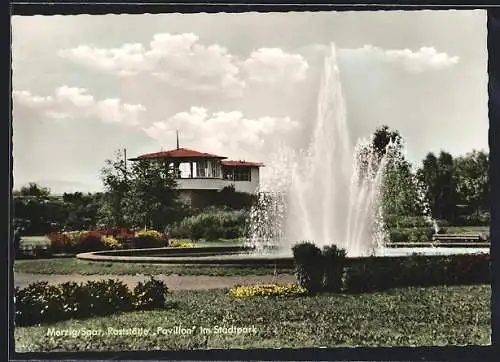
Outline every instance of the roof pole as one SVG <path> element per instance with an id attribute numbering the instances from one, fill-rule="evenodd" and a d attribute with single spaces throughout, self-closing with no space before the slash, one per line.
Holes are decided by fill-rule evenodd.
<path id="1" fill-rule="evenodd" d="M 178 150 L 179 148 L 179 133 L 177 129 L 176 131 L 176 144 Z"/>

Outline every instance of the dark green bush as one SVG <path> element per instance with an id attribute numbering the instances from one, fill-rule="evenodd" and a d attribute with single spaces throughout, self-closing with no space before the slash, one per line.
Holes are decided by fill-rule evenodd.
<path id="1" fill-rule="evenodd" d="M 389 229 L 398 228 L 406 228 L 423 227 L 427 227 L 431 226 L 429 221 L 425 217 L 421 216 L 413 216 L 391 215 L 386 215 L 384 218 L 386 225 Z"/>
<path id="2" fill-rule="evenodd" d="M 102 235 L 97 232 L 91 231 L 86 233 L 81 238 L 74 246 L 77 252 L 87 252 L 103 250 L 106 248 L 102 241 Z"/>
<path id="3" fill-rule="evenodd" d="M 200 213 L 188 217 L 177 223 L 173 224 L 170 230 L 170 236 L 173 238 L 188 238 L 194 240 L 204 239 L 208 241 L 212 241 L 220 239 L 232 239 L 245 236 L 246 226 L 248 216 L 248 212 L 243 210 L 231 210 L 216 208 L 208 208 Z"/>
<path id="4" fill-rule="evenodd" d="M 321 251 L 315 244 L 308 242 L 303 242 L 293 246 L 292 248 L 295 266 L 295 274 L 299 285 L 306 289 L 311 294 L 315 294 L 322 290 L 324 275 L 324 259 Z"/>
<path id="5" fill-rule="evenodd" d="M 150 280 L 144 283 L 143 282 L 139 282 L 134 289 L 133 293 L 134 297 L 134 304 L 137 309 L 144 310 L 148 310 L 161 308 L 165 306 L 165 294 L 169 291 L 166 285 L 163 281 L 152 278 Z"/>
<path id="6" fill-rule="evenodd" d="M 389 234 L 391 242 L 399 243 L 410 242 L 427 242 L 432 241 L 432 237 L 435 233 L 434 228 L 430 227 L 421 228 L 391 229 L 389 230 Z"/>
<path id="7" fill-rule="evenodd" d="M 18 325 L 24 325 L 42 323 L 48 323 L 57 321 L 61 317 L 64 303 L 60 291 L 58 287 L 49 285 L 48 282 L 36 282 L 23 289 L 15 288 L 15 320 Z"/>
<path id="8" fill-rule="evenodd" d="M 382 290 L 399 287 L 418 286 L 449 285 L 483 283 L 489 283 L 490 277 L 490 260 L 489 255 L 470 255 L 430 256 L 414 255 L 407 257 L 392 257 L 384 258 L 372 257 L 353 260 L 345 272 L 344 289 L 350 292 L 365 292 Z"/>
<path id="9" fill-rule="evenodd" d="M 338 248 L 335 244 L 330 246 L 326 246 L 323 248 L 324 270 L 325 274 L 324 283 L 324 287 L 326 291 L 333 292 L 340 292 L 342 288 L 342 281 L 345 259 L 347 254 L 345 249 Z"/>
<path id="10" fill-rule="evenodd" d="M 56 286 L 50 285 L 46 282 L 40 282 L 34 283 L 23 289 L 15 288 L 15 321 L 18 326 L 50 323 L 73 318 L 84 318 L 94 316 L 100 316 L 137 309 L 141 310 L 145 309 L 160 308 L 165 305 L 165 295 L 167 288 L 164 283 L 153 278 L 145 283 L 140 283 L 132 292 L 123 282 L 116 280 L 90 281 L 84 284 L 79 284 L 72 282 L 64 283 Z"/>
<path id="11" fill-rule="evenodd" d="M 88 302 L 86 305 L 89 309 L 89 315 L 106 315 L 115 313 L 119 311 L 129 311 L 133 309 L 133 298 L 132 294 L 126 285 L 122 281 L 110 279 L 109 280 L 99 281 L 90 281 L 86 283 L 84 287 L 87 289 L 88 297 Z"/>

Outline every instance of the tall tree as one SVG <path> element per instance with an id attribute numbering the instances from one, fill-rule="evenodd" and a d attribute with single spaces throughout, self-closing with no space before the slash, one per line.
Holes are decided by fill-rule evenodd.
<path id="1" fill-rule="evenodd" d="M 106 191 L 103 206 L 101 210 L 102 219 L 107 226 L 122 226 L 141 227 L 145 226 L 160 229 L 164 227 L 175 219 L 176 213 L 180 208 L 177 197 L 176 182 L 171 171 L 166 168 L 164 163 L 151 160 L 143 160 L 135 162 L 128 168 L 124 159 L 118 154 L 115 160 L 107 160 L 106 165 L 103 169 L 102 176 Z"/>
<path id="2" fill-rule="evenodd" d="M 454 160 L 454 165 L 457 182 L 457 188 L 458 198 L 460 203 L 468 206 L 474 212 L 478 214 L 482 212 L 488 212 L 490 207 L 489 198 L 490 189 L 489 182 L 489 163 L 488 154 L 482 151 L 474 151 L 463 156 L 459 157 Z"/>
<path id="3" fill-rule="evenodd" d="M 157 229 L 161 229 L 174 220 L 176 216 L 176 212 L 179 206 L 177 197 L 176 182 L 171 172 L 160 162 L 142 160 L 136 162 L 132 165 L 129 177 L 129 189 L 126 201 L 127 207 L 130 212 L 132 223 L 137 226 L 141 225 L 152 227 Z"/>
<path id="4" fill-rule="evenodd" d="M 428 153 L 422 163 L 422 167 L 418 171 L 418 176 L 423 183 L 427 186 L 426 196 L 433 215 L 435 218 L 453 221 L 456 215 L 458 201 L 456 189 L 456 178 L 452 155 L 442 150 L 437 158 L 433 153 Z"/>
<path id="5" fill-rule="evenodd" d="M 108 226 L 126 226 L 128 214 L 126 207 L 126 200 L 130 187 L 128 180 L 127 169 L 127 164 L 120 151 L 117 151 L 114 159 L 109 159 L 105 161 L 105 165 L 101 171 L 101 178 L 103 182 L 105 191 L 102 206 L 99 212 L 102 223 Z"/>
<path id="6" fill-rule="evenodd" d="M 403 146 L 403 139 L 398 130 L 391 130 L 386 124 L 377 128 L 373 135 L 372 140 L 372 146 L 378 157 L 380 160 L 387 152 L 387 146 L 391 143 L 398 152 L 401 153 Z"/>

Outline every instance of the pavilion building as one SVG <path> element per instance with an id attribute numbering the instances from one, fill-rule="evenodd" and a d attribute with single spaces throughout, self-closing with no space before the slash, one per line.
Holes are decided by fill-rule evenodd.
<path id="1" fill-rule="evenodd" d="M 146 154 L 137 157 L 129 159 L 129 161 L 149 160 L 163 163 L 174 176 L 177 183 L 177 187 L 180 192 L 180 198 L 193 205 L 199 205 L 206 204 L 210 199 L 210 195 L 231 186 L 238 192 L 251 194 L 256 193 L 259 187 L 260 167 L 265 166 L 261 163 L 239 160 L 230 160 L 226 157 L 185 148 L 176 147 L 176 149 Z"/>

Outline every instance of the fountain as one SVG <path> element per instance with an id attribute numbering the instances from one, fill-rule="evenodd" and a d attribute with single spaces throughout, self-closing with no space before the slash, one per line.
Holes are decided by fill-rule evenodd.
<path id="1" fill-rule="evenodd" d="M 252 231 L 249 242 L 250 246 L 260 253 L 264 253 L 274 249 L 281 253 L 289 253 L 294 242 L 306 240 L 313 241 L 319 246 L 328 245 L 334 243 L 347 250 L 349 256 L 364 256 L 376 253 L 384 244 L 387 237 L 383 226 L 380 201 L 381 182 L 384 168 L 391 156 L 392 143 L 388 145 L 386 154 L 381 159 L 371 147 L 371 142 L 360 140 L 356 146 L 352 147 L 346 119 L 346 109 L 339 78 L 339 70 L 336 63 L 335 48 L 332 44 L 330 55 L 325 59 L 323 76 L 319 94 L 316 120 L 311 141 L 307 150 L 297 151 L 283 145 L 267 167 L 274 171 L 262 184 L 260 201 L 252 211 L 251 218 Z"/>
<path id="2" fill-rule="evenodd" d="M 395 251 L 389 251 L 385 247 L 388 237 L 383 217 L 381 198 L 381 187 L 386 168 L 404 159 L 404 144 L 400 142 L 388 144 L 381 155 L 373 146 L 372 140 L 360 139 L 355 146 L 351 145 L 347 121 L 346 107 L 342 92 L 334 44 L 329 55 L 325 60 L 323 75 L 319 93 L 316 120 L 308 149 L 298 151 L 286 145 L 281 145 L 266 167 L 270 171 L 262 183 L 259 200 L 251 212 L 250 235 L 247 244 L 258 255 L 273 255 L 290 256 L 293 244 L 303 241 L 311 241 L 319 247 L 334 244 L 346 250 L 349 257 L 360 257 L 372 255 L 393 255 Z M 430 211 L 424 200 L 424 193 L 421 187 L 418 201 L 424 210 L 423 215 L 437 232 L 437 225 L 430 215 Z M 413 250 L 400 249 L 397 254 L 409 253 Z"/>

